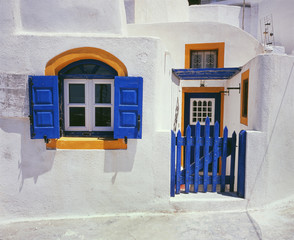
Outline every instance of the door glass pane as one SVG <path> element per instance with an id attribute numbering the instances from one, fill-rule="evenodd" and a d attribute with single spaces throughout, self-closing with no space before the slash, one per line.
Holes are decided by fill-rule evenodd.
<path id="1" fill-rule="evenodd" d="M 196 123 L 198 121 L 199 121 L 201 125 L 205 125 L 206 118 L 209 117 L 209 119 L 211 123 L 211 125 L 214 125 L 215 103 L 215 99 L 211 98 L 191 98 L 190 101 L 190 125 L 195 125 Z M 197 102 L 198 107 L 194 107 L 194 102 Z M 197 117 L 197 121 L 196 120 L 196 115 Z"/>
<path id="2" fill-rule="evenodd" d="M 85 84 L 69 84 L 69 103 L 85 103 Z"/>
<path id="3" fill-rule="evenodd" d="M 69 110 L 70 114 L 70 118 L 69 125 L 72 126 L 85 126 L 85 108 L 83 107 L 70 107 Z"/>
<path id="4" fill-rule="evenodd" d="M 96 107 L 95 110 L 95 125 L 96 127 L 107 126 L 111 126 L 111 108 L 105 107 Z"/>
<path id="5" fill-rule="evenodd" d="M 111 103 L 111 84 L 95 84 L 95 103 Z"/>

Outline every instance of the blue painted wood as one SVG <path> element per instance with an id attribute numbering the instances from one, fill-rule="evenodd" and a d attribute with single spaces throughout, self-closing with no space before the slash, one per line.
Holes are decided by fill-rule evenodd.
<path id="1" fill-rule="evenodd" d="M 172 69 L 173 73 L 181 80 L 200 80 L 219 79 L 229 79 L 241 71 L 241 68 L 207 68 L 205 69 Z"/>
<path id="2" fill-rule="evenodd" d="M 230 178 L 230 192 L 234 192 L 234 188 L 235 176 L 234 177 L 235 171 L 235 160 L 236 144 L 236 132 L 234 131 L 232 135 L 232 136 L 231 142 L 232 140 L 231 148 L 231 161 Z"/>
<path id="3" fill-rule="evenodd" d="M 191 129 L 189 125 L 186 130 L 186 143 L 185 166 L 185 193 L 189 193 L 189 179 L 188 181 L 190 174 L 190 170 L 191 150 L 192 142 L 191 133 Z"/>
<path id="4" fill-rule="evenodd" d="M 205 161 L 205 156 L 202 156 L 199 160 L 199 171 L 203 170 Z M 212 163 L 213 159 L 213 151 L 211 151 L 210 153 L 209 151 L 208 158 L 208 164 Z M 192 163 L 190 167 L 190 175 L 193 174 L 195 174 L 195 163 Z M 181 174 L 183 176 L 185 175 L 184 171 L 182 171 Z"/>
<path id="5" fill-rule="evenodd" d="M 29 76 L 29 93 L 30 103 L 31 137 L 33 139 L 41 139 L 45 138 L 49 139 L 60 138 L 59 113 L 59 106 L 58 83 L 58 76 Z"/>
<path id="6" fill-rule="evenodd" d="M 208 180 L 208 173 L 209 155 L 209 148 L 210 138 L 209 140 L 210 134 L 210 122 L 208 117 L 207 116 L 205 123 L 205 133 L 204 138 L 205 138 L 204 155 L 204 166 L 203 170 L 204 182 L 204 187 L 203 185 L 204 192 L 207 192 Z"/>
<path id="7" fill-rule="evenodd" d="M 218 144 L 219 138 L 219 123 L 217 122 L 215 123 L 214 132 L 214 141 L 213 156 L 212 173 L 213 180 L 212 187 L 212 192 L 216 192 L 216 188 L 217 182 L 216 183 L 217 173 L 218 160 L 219 152 Z"/>
<path id="8" fill-rule="evenodd" d="M 228 135 L 228 131 L 227 127 L 224 128 L 223 145 L 223 149 L 221 161 L 222 166 L 221 173 L 221 192 L 224 192 L 225 190 L 225 184 L 226 170 L 226 166 L 227 150 Z"/>
<path id="9" fill-rule="evenodd" d="M 218 121 L 215 125 L 214 134 L 213 138 L 209 137 L 210 133 L 210 125 L 208 117 L 206 121 L 204 137 L 201 137 L 201 127 L 199 121 L 196 125 L 195 130 L 195 137 L 191 136 L 191 128 L 187 126 L 186 132 L 186 136 L 182 138 L 180 130 L 177 134 L 176 144 L 172 141 L 172 145 L 177 144 L 176 175 L 176 194 L 180 194 L 180 186 L 185 183 L 185 192 L 189 194 L 190 185 L 194 184 L 194 192 L 198 192 L 199 188 L 199 184 L 203 184 L 204 192 L 207 192 L 207 188 L 208 184 L 212 184 L 212 191 L 215 192 L 217 183 L 221 185 L 221 191 L 225 191 L 225 185 L 230 183 L 230 191 L 234 191 L 234 176 L 236 137 L 236 133 L 233 133 L 232 138 L 228 138 L 228 130 L 225 126 L 223 139 L 219 137 L 219 126 Z M 226 158 L 231 155 L 231 166 L 230 175 L 226 177 Z M 222 160 L 221 176 L 217 176 L 218 160 L 220 156 Z M 182 148 L 185 152 L 185 165 L 183 170 L 181 171 Z M 208 165 L 213 162 L 212 176 L 208 176 Z M 204 156 L 200 157 L 200 151 L 199 151 L 201 144 L 204 148 Z M 192 153 L 191 148 L 195 149 L 193 157 L 195 161 L 191 165 Z M 199 171 L 203 170 L 203 175 L 199 175 Z M 172 170 L 174 167 L 171 162 Z M 171 186 L 173 182 L 171 179 Z"/>
<path id="10" fill-rule="evenodd" d="M 238 196 L 245 198 L 245 179 L 246 161 L 246 132 L 247 131 L 243 130 L 239 133 L 239 143 L 238 162 L 238 175 L 237 192 Z"/>
<path id="11" fill-rule="evenodd" d="M 191 170 L 194 169 L 194 188 L 194 192 L 198 193 L 199 179 L 199 172 L 200 154 L 200 140 L 201 126 L 199 122 L 198 121 L 195 127 L 195 140 L 194 149 L 195 147 L 194 155 L 195 153 L 194 162 L 194 168 L 193 167 L 192 165 Z"/>
<path id="12" fill-rule="evenodd" d="M 115 96 L 114 111 L 114 138 L 121 138 L 142 139 L 142 112 L 143 90 L 143 77 L 119 77 L 115 76 L 115 91 L 114 98 Z"/>
<path id="13" fill-rule="evenodd" d="M 203 184 L 204 182 L 204 177 L 205 176 L 199 175 L 199 180 L 198 178 L 199 184 Z M 225 184 L 230 184 L 230 176 L 225 176 Z M 216 178 L 217 180 L 216 179 L 217 184 L 221 184 L 221 176 L 218 175 Z M 208 176 L 208 184 L 212 184 L 213 179 L 212 176 Z M 189 179 L 189 184 L 193 184 L 194 178 L 194 176 L 190 176 Z M 183 177 L 181 177 L 181 184 L 184 184 L 185 180 L 185 178 Z"/>
<path id="14" fill-rule="evenodd" d="M 176 194 L 179 194 L 180 192 L 180 188 L 181 180 L 180 175 L 181 177 L 181 166 L 182 150 L 182 146 L 184 146 L 184 139 L 182 138 L 180 130 L 179 130 L 177 134 L 177 152 L 176 169 Z"/>
<path id="15" fill-rule="evenodd" d="M 170 193 L 171 197 L 174 197 L 175 195 L 175 153 L 176 139 L 175 134 L 172 130 L 171 133 L 171 176 L 170 189 Z"/>

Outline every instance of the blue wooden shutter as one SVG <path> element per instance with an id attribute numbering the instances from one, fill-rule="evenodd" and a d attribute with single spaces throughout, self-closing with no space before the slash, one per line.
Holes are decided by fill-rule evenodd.
<path id="1" fill-rule="evenodd" d="M 142 139 L 142 110 L 143 88 L 143 79 L 140 77 L 115 77 L 115 89 L 114 120 L 114 138 L 121 138 Z"/>
<path id="2" fill-rule="evenodd" d="M 31 135 L 31 139 L 55 138 L 60 138 L 59 121 L 59 107 L 58 84 L 58 76 L 29 76 L 29 84 L 30 106 Z"/>

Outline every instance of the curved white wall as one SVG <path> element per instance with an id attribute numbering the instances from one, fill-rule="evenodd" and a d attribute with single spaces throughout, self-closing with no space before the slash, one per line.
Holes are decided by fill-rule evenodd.
<path id="1" fill-rule="evenodd" d="M 189 7 L 189 20 L 192 22 L 216 22 L 228 24 L 238 27 L 241 27 L 242 21 L 242 15 L 241 17 L 242 11 L 241 13 L 242 8 L 237 6 L 217 5 L 212 4 L 214 5 L 193 5 Z"/>
<path id="2" fill-rule="evenodd" d="M 293 138 L 294 132 L 291 119 L 294 118 L 293 92 L 294 90 L 294 57 L 282 55 L 267 54 L 256 57 L 243 66 L 242 72 L 227 82 L 226 87 L 236 87 L 241 81 L 241 74 L 249 69 L 249 92 L 248 115 L 248 127 L 240 123 L 240 94 L 236 91 L 230 91 L 230 95 L 225 96 L 224 114 L 225 118 L 224 122 L 228 127 L 230 131 L 235 130 L 238 134 L 241 129 L 247 130 L 246 171 L 246 179 L 245 196 L 249 201 L 249 207 L 259 207 L 272 202 L 289 197 L 294 194 L 293 179 L 294 159 L 292 151 L 294 144 Z"/>
<path id="3" fill-rule="evenodd" d="M 173 23 L 151 24 L 142 24 L 128 25 L 128 34 L 131 36 L 149 36 L 158 37 L 162 40 L 170 54 L 174 62 L 174 68 L 184 68 L 185 58 L 185 44 L 206 43 L 225 42 L 225 56 L 224 67 L 233 67 L 242 66 L 257 55 L 263 52 L 263 49 L 260 43 L 250 35 L 236 27 L 227 24 L 215 23 L 206 23 L 202 22 L 192 23 Z"/>
<path id="4" fill-rule="evenodd" d="M 188 20 L 188 1 L 182 0 L 159 0 L 161 1 L 155 0 L 135 0 L 135 23 L 138 24 L 152 23 L 173 22 L 180 22 Z M 131 1 L 127 0 L 125 1 Z"/>

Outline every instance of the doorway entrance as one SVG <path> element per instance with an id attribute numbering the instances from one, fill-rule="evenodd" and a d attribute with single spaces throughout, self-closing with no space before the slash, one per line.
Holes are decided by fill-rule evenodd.
<path id="1" fill-rule="evenodd" d="M 184 136 L 185 134 L 185 130 L 189 124 L 190 125 L 192 134 L 193 137 L 195 133 L 195 124 L 199 121 L 201 125 L 201 134 L 203 134 L 205 122 L 205 118 L 209 117 L 210 121 L 211 128 L 213 128 L 216 121 L 218 121 L 220 125 L 220 130 L 223 126 L 223 113 L 224 97 L 221 93 L 225 89 L 222 87 L 182 87 L 182 126 L 181 131 Z M 222 135 L 222 130 L 221 130 L 220 135 Z M 213 131 L 210 132 L 213 133 Z"/>
<path id="2" fill-rule="evenodd" d="M 214 125 L 217 120 L 219 123 L 220 129 L 219 136 L 222 137 L 223 133 L 223 115 L 224 95 L 220 92 L 224 91 L 224 87 L 183 87 L 182 90 L 182 126 L 181 131 L 183 136 L 186 136 L 186 131 L 188 124 L 191 129 L 191 136 L 195 138 L 195 127 L 197 122 L 199 122 L 201 126 L 201 136 L 204 136 L 205 123 L 207 116 L 210 120 L 210 137 L 213 137 L 214 129 Z M 191 151 L 191 163 L 195 162 L 194 161 L 194 149 L 192 146 Z M 182 167 L 185 166 L 184 160 L 185 158 L 183 151 L 182 162 Z M 203 147 L 200 148 L 200 157 L 204 156 L 203 155 Z M 211 169 L 211 166 L 208 167 Z"/>

